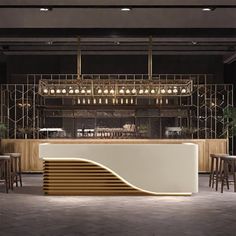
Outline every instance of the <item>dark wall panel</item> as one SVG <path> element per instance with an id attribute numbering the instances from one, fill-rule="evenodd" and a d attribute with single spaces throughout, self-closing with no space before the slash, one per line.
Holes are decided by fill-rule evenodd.
<path id="1" fill-rule="evenodd" d="M 181 73 L 184 74 L 188 73 L 197 74 L 214 74 L 214 81 L 209 81 L 213 83 L 223 83 L 224 67 L 221 56 L 163 56 L 153 56 L 153 73 L 160 74 L 158 73 L 167 74 L 177 74 Z M 76 56 L 64 56 L 8 56 L 7 61 L 7 73 L 9 82 L 15 82 L 11 80 L 12 74 L 43 73 L 76 73 Z M 139 55 L 99 55 L 84 55 L 82 58 L 82 73 L 101 74 L 120 74 L 124 73 L 133 74 L 147 74 L 147 56 Z"/>

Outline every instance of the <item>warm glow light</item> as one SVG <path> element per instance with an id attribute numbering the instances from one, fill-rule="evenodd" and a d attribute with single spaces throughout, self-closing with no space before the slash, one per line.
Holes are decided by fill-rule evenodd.
<path id="1" fill-rule="evenodd" d="M 86 102 L 84 97 L 82 101 L 84 105 Z"/>
<path id="2" fill-rule="evenodd" d="M 145 89 L 144 93 L 147 94 L 149 93 L 149 90 L 147 89 Z"/>
<path id="3" fill-rule="evenodd" d="M 40 8 L 40 11 L 45 12 L 49 11 L 49 8 L 42 8 L 44 7 Z"/>
<path id="4" fill-rule="evenodd" d="M 133 98 L 131 98 L 130 103 L 133 104 Z"/>
<path id="5" fill-rule="evenodd" d="M 80 98 L 78 98 L 77 103 L 80 104 L 81 103 Z"/>
<path id="6" fill-rule="evenodd" d="M 122 94 L 124 94 L 124 89 L 122 89 L 124 88 L 120 89 L 119 93 Z"/>
<path id="7" fill-rule="evenodd" d="M 90 104 L 90 99 L 89 100 L 88 98 L 87 103 Z"/>
<path id="8" fill-rule="evenodd" d="M 72 90 L 71 88 L 69 91 L 69 94 L 73 94 L 74 92 L 73 88 Z"/>
<path id="9" fill-rule="evenodd" d="M 139 92 L 139 94 L 143 94 L 144 90 L 143 92 L 143 89 L 140 89 Z"/>
<path id="10" fill-rule="evenodd" d="M 91 94 L 91 89 L 88 89 L 87 92 L 89 94 Z"/>
<path id="11" fill-rule="evenodd" d="M 128 88 L 126 91 L 126 94 L 130 94 L 130 90 Z"/>
<path id="12" fill-rule="evenodd" d="M 56 91 L 57 94 L 61 93 L 61 91 L 62 90 L 58 89 Z"/>
<path id="13" fill-rule="evenodd" d="M 85 94 L 85 89 L 82 89 L 81 92 L 83 94 Z"/>
<path id="14" fill-rule="evenodd" d="M 132 89 L 132 94 L 135 94 L 137 92 L 135 88 Z"/>
<path id="15" fill-rule="evenodd" d="M 108 99 L 106 97 L 105 102 L 105 104 L 108 104 Z"/>
<path id="16" fill-rule="evenodd" d="M 114 103 L 115 105 L 115 101 L 116 101 L 114 97 L 112 100 L 113 105 Z"/>
<path id="17" fill-rule="evenodd" d="M 102 92 L 102 90 L 100 89 L 98 89 L 98 94 L 101 94 Z"/>
<path id="18" fill-rule="evenodd" d="M 164 94 L 166 92 L 164 88 L 162 90 L 161 88 L 161 93 Z"/>
<path id="19" fill-rule="evenodd" d="M 114 89 L 111 89 L 110 92 L 110 94 L 114 94 L 115 90 L 114 92 Z"/>
<path id="20" fill-rule="evenodd" d="M 153 88 L 151 91 L 151 94 L 154 94 L 155 92 L 155 90 Z"/>
<path id="21" fill-rule="evenodd" d="M 96 99 L 94 97 L 93 102 L 95 105 L 96 103 Z"/>
<path id="22" fill-rule="evenodd" d="M 43 92 L 43 93 L 47 94 L 48 93 L 48 89 L 44 89 Z"/>
<path id="23" fill-rule="evenodd" d="M 105 89 L 104 92 L 104 94 L 108 94 L 108 89 Z"/>
<path id="24" fill-rule="evenodd" d="M 159 104 L 159 100 L 160 99 L 156 98 L 156 104 Z"/>
<path id="25" fill-rule="evenodd" d="M 79 93 L 79 89 L 75 89 L 75 93 L 78 94 Z"/>
<path id="26" fill-rule="evenodd" d="M 171 88 L 170 90 L 169 88 L 167 91 L 168 94 L 171 94 L 172 92 Z"/>
<path id="27" fill-rule="evenodd" d="M 129 102 L 127 98 L 126 97 L 126 102 L 124 103 L 128 104 Z"/>
<path id="28" fill-rule="evenodd" d="M 66 89 L 63 89 L 62 92 L 64 95 L 66 93 Z"/>
<path id="29" fill-rule="evenodd" d="M 55 92 L 54 88 L 53 90 L 52 88 L 50 91 L 51 94 L 54 94 Z"/>
<path id="30" fill-rule="evenodd" d="M 181 93 L 186 93 L 187 91 L 184 87 L 181 91 Z"/>
<path id="31" fill-rule="evenodd" d="M 123 104 L 124 101 L 122 97 L 120 100 L 121 105 L 122 104 Z"/>
<path id="32" fill-rule="evenodd" d="M 178 91 L 176 87 L 174 87 L 173 92 L 173 93 L 177 93 Z"/>
<path id="33" fill-rule="evenodd" d="M 103 103 L 102 102 L 102 99 L 100 97 L 99 99 L 99 104 Z"/>
<path id="34" fill-rule="evenodd" d="M 160 104 L 162 104 L 162 99 L 160 99 Z"/>

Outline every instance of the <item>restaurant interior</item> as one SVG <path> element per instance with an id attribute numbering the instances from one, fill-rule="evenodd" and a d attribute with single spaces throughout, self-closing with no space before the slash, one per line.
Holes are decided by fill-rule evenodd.
<path id="1" fill-rule="evenodd" d="M 236 2 L 232 0 L 188 0 L 150 1 L 138 0 L 100 1 L 50 0 L 33 1 L 1 0 L 0 5 L 0 217 L 0 235 L 138 235 L 142 236 L 151 235 L 235 235 L 236 229 L 234 218 L 236 211 L 236 74 Z"/>

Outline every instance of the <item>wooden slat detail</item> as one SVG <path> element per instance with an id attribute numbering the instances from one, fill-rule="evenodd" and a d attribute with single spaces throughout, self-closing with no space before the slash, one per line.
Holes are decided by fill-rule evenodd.
<path id="1" fill-rule="evenodd" d="M 76 162 L 74 161 L 55 161 L 52 160 L 44 162 L 44 190 L 45 194 L 54 195 L 125 195 L 129 194 L 142 195 L 147 194 L 133 188 L 124 182 L 112 173 L 105 169 L 92 163 L 81 161 Z"/>

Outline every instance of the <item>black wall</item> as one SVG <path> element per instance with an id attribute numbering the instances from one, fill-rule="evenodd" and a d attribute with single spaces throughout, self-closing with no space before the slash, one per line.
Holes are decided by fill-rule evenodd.
<path id="1" fill-rule="evenodd" d="M 224 66 L 221 56 L 179 56 L 173 55 L 173 56 L 162 55 L 153 57 L 153 74 L 189 74 L 187 73 L 195 74 L 214 74 L 214 81 L 209 81 L 212 83 L 223 83 L 224 73 Z M 4 66 L 1 63 L 0 67 L 5 68 L 0 70 L 3 70 L 1 77 L 5 74 L 7 74 L 7 81 L 14 83 L 18 81 L 12 81 L 12 75 L 17 74 L 22 74 L 37 73 L 41 74 L 50 73 L 66 73 L 71 74 L 76 73 L 76 56 L 64 56 L 61 55 L 57 56 L 7 56 Z M 94 56 L 90 55 L 82 56 L 82 74 L 90 73 L 92 74 L 96 73 L 101 74 L 113 73 L 115 74 L 119 73 L 142 74 L 147 74 L 147 56 L 139 55 L 98 55 Z M 3 71 L 7 69 L 7 73 Z"/>

